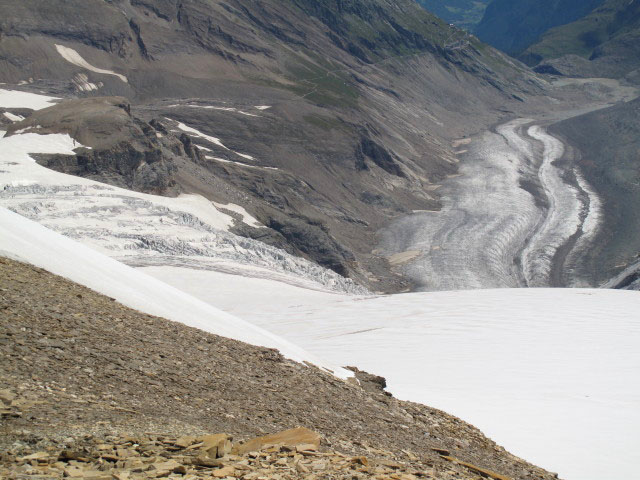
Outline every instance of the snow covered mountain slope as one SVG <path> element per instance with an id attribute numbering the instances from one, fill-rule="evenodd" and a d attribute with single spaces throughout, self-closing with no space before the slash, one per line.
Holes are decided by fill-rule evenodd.
<path id="1" fill-rule="evenodd" d="M 287 341 L 247 322 L 217 309 L 179 290 L 50 230 L 4 208 L 0 208 L 0 255 L 27 262 L 69 279 L 112 297 L 125 305 L 147 313 L 179 322 L 212 333 L 255 345 L 278 349 L 285 357 L 300 362 L 309 362 L 331 371 L 340 378 L 349 378 L 352 373 L 322 360 Z"/>
<path id="2" fill-rule="evenodd" d="M 263 276 L 318 289 L 360 293 L 366 292 L 354 282 L 316 264 L 255 240 L 238 236 L 228 231 L 235 222 L 243 222 L 256 227 L 258 222 L 237 204 L 216 204 L 198 195 L 184 195 L 174 198 L 145 194 L 107 185 L 88 179 L 59 173 L 38 165 L 30 155 L 37 154 L 74 154 L 74 149 L 81 146 L 66 134 L 40 135 L 36 127 L 20 134 L 2 138 L 0 132 L 0 205 L 131 265 L 188 265 L 194 268 L 241 272 L 254 276 Z M 0 107 L 6 96 L 12 102 L 28 106 L 31 98 L 24 99 L 17 94 L 12 96 L 5 90 L 0 98 Z"/>
<path id="3" fill-rule="evenodd" d="M 511 289 L 421 293 L 376 297 L 360 297 L 314 292 L 265 280 L 232 277 L 213 272 L 150 267 L 145 272 L 266 329 L 340 365 L 353 365 L 387 378 L 388 389 L 400 398 L 435 406 L 469 421 L 515 454 L 571 480 L 600 480 L 604 478 L 635 478 L 640 426 L 640 387 L 636 378 L 640 369 L 640 294 L 636 292 L 580 289 Z M 601 455 L 615 444 L 616 462 L 602 462 Z"/>

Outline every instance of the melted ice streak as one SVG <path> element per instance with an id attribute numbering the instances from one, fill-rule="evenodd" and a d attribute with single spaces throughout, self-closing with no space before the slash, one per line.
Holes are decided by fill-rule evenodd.
<path id="1" fill-rule="evenodd" d="M 114 72 L 109 70 L 98 68 L 90 64 L 75 50 L 71 48 L 56 44 L 55 45 L 56 49 L 63 58 L 74 65 L 96 73 L 116 76 L 125 83 L 128 83 L 128 79 L 123 75 Z"/>
<path id="2" fill-rule="evenodd" d="M 67 237 L 78 241 L 131 266 L 152 265 L 173 265 L 205 270 L 215 270 L 240 275 L 275 279 L 282 282 L 320 290 L 361 293 L 365 291 L 350 280 L 308 261 L 288 254 L 281 250 L 252 239 L 240 237 L 228 231 L 235 221 L 233 217 L 218 210 L 213 203 L 198 195 L 184 195 L 177 198 L 170 198 L 139 193 L 56 172 L 40 166 L 29 155 L 33 153 L 56 153 L 72 155 L 79 145 L 67 135 L 39 135 L 32 132 L 0 139 L 0 207 L 5 207 Z M 227 204 L 220 207 L 238 214 L 250 224 L 257 226 L 258 221 L 238 206 Z"/>
<path id="3" fill-rule="evenodd" d="M 553 266 L 554 257 L 558 249 L 573 235 L 582 233 L 580 246 L 593 236 L 597 228 L 600 209 L 600 201 L 580 173 L 576 172 L 576 186 L 569 185 L 562 178 L 563 171 L 552 164 L 564 154 L 563 143 L 548 134 L 540 126 L 533 126 L 528 129 L 529 136 L 541 142 L 544 146 L 543 159 L 538 175 L 550 206 L 542 224 L 531 239 L 522 254 L 523 270 L 527 286 L 534 287 L 549 286 L 549 275 Z M 589 197 L 586 201 L 580 196 L 583 191 Z"/>
<path id="4" fill-rule="evenodd" d="M 177 122 L 177 126 L 180 130 L 185 132 L 193 136 L 198 137 L 210 142 L 241 157 L 245 159 L 251 160 L 255 160 L 255 158 L 249 155 L 236 152 L 230 149 L 223 144 L 219 138 L 207 135 L 194 128 L 188 126 L 181 122 Z M 167 120 L 174 121 L 168 118 L 167 118 Z"/>
<path id="5" fill-rule="evenodd" d="M 566 170 L 553 164 L 564 152 L 562 142 L 549 135 L 541 126 L 531 126 L 531 119 L 518 119 L 499 126 L 494 133 L 488 132 L 472 145 L 467 160 L 461 164 L 459 175 L 447 181 L 442 188 L 443 207 L 440 212 L 422 212 L 397 221 L 385 234 L 385 247 L 394 252 L 418 250 L 425 254 L 405 268 L 406 274 L 416 282 L 419 290 L 451 290 L 477 288 L 533 287 L 556 286 L 560 281 L 554 273 L 560 246 L 571 245 L 564 261 L 568 269 L 587 246 L 597 231 L 600 215 L 600 200 L 577 169 L 572 169 L 575 185 L 565 182 Z M 585 286 L 576 279 L 569 279 L 571 286 Z"/>

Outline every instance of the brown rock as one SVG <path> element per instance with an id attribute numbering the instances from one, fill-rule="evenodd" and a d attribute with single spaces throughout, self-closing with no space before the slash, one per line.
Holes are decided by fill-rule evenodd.
<path id="1" fill-rule="evenodd" d="M 473 472 L 492 479 L 497 480 L 512 480 L 511 477 L 506 476 L 481 467 L 479 467 L 473 464 L 459 460 L 457 458 L 449 456 L 443 456 L 442 458 L 458 464 L 464 466 Z"/>
<path id="2" fill-rule="evenodd" d="M 317 451 L 317 445 L 313 444 L 300 444 L 302 445 L 298 445 L 295 447 L 295 451 L 300 452 Z"/>
<path id="3" fill-rule="evenodd" d="M 84 462 L 90 462 L 90 459 L 87 458 L 82 454 L 78 452 L 67 450 L 63 450 L 58 457 L 59 460 L 64 461 L 68 461 L 72 460 Z"/>
<path id="4" fill-rule="evenodd" d="M 153 471 L 155 477 L 158 478 L 167 476 L 173 473 L 179 473 L 183 474 L 186 473 L 186 468 L 174 460 L 173 459 L 163 462 L 157 462 L 151 465 L 150 471 Z"/>
<path id="5" fill-rule="evenodd" d="M 215 434 L 213 435 L 207 435 L 197 439 L 198 441 L 202 443 L 201 450 L 205 452 L 208 457 L 213 458 L 220 458 L 231 452 L 232 442 L 231 444 L 232 437 L 226 434 Z"/>
<path id="6" fill-rule="evenodd" d="M 192 460 L 193 465 L 211 468 L 218 467 L 224 467 L 224 463 L 221 459 L 212 458 L 206 455 L 199 455 Z"/>
<path id="7" fill-rule="evenodd" d="M 184 437 L 180 437 L 173 443 L 177 446 L 181 448 L 186 448 L 192 445 L 198 441 L 196 437 L 190 436 L 186 436 Z"/>
<path id="8" fill-rule="evenodd" d="M 432 448 L 433 451 L 443 456 L 448 456 L 450 455 L 450 451 L 446 449 L 440 448 Z"/>
<path id="9" fill-rule="evenodd" d="M 235 468 L 231 466 L 226 466 L 222 468 L 213 472 L 212 471 L 212 476 L 216 478 L 224 478 L 230 476 L 234 476 L 235 474 Z"/>
<path id="10" fill-rule="evenodd" d="M 232 453 L 241 455 L 252 451 L 259 450 L 268 445 L 277 445 L 295 448 L 300 445 L 313 445 L 315 449 L 319 448 L 320 442 L 320 436 L 316 433 L 304 427 L 292 429 L 281 432 L 252 439 L 242 444 L 235 444 L 232 449 Z"/>
<path id="11" fill-rule="evenodd" d="M 64 470 L 64 476 L 71 478 L 78 478 L 96 480 L 112 480 L 112 475 L 108 473 L 99 471 L 98 470 L 84 469 L 73 467 L 69 467 Z"/>
<path id="12" fill-rule="evenodd" d="M 50 457 L 50 454 L 46 452 L 37 452 L 20 458 L 21 461 L 40 460 L 46 459 Z"/>
<path id="13" fill-rule="evenodd" d="M 12 390 L 7 389 L 4 389 L 0 390 L 0 402 L 1 402 L 7 405 L 11 405 L 11 404 L 16 397 L 16 394 L 11 391 Z"/>

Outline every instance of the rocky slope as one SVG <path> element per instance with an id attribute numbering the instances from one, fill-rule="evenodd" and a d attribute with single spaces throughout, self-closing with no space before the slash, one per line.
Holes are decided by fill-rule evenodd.
<path id="1" fill-rule="evenodd" d="M 364 2 L 247 0 L 178 2 L 169 0 L 53 1 L 44 6 L 33 0 L 18 3 L 0 0 L 0 81 L 65 97 L 127 96 L 131 104 L 126 128 L 132 137 L 126 146 L 108 134 L 114 143 L 72 159 L 48 159 L 46 164 L 62 171 L 90 176 L 145 191 L 194 192 L 216 201 L 239 203 L 271 230 L 260 238 L 353 278 L 376 290 L 391 291 L 406 288 L 406 283 L 391 272 L 387 259 L 374 253 L 377 231 L 391 219 L 418 209 L 439 209 L 438 182 L 457 170 L 450 140 L 476 131 L 533 99 L 534 104 L 546 84 L 526 69 L 458 29 L 450 27 L 409 0 Z M 118 120 L 98 121 L 94 129 L 122 127 L 123 111 L 111 110 Z M 61 115 L 57 129 L 64 132 L 71 106 L 56 111 Z M 81 119 L 89 104 L 75 103 Z M 126 166 L 113 157 L 127 155 Z"/>
<path id="2" fill-rule="evenodd" d="M 479 38 L 493 46 L 514 56 L 519 54 L 538 39 L 546 31 L 555 26 L 567 24 L 584 16 L 604 2 L 602 0 L 493 0 L 487 7 L 483 17 L 475 31 Z"/>
<path id="3" fill-rule="evenodd" d="M 544 34 L 541 39 L 523 52 L 520 58 L 530 65 L 537 65 L 536 70 L 541 72 L 571 76 L 592 77 L 597 76 L 619 78 L 626 77 L 637 84 L 639 76 L 637 71 L 640 66 L 640 1 L 608 0 L 588 15 L 570 24 L 555 28 Z"/>
<path id="4" fill-rule="evenodd" d="M 102 478 L 113 473 L 123 478 L 143 478 L 181 474 L 253 479 L 256 471 L 270 472 L 273 465 L 284 478 L 307 478 L 318 470 L 350 471 L 351 477 L 369 478 L 401 472 L 404 478 L 475 479 L 479 475 L 490 478 L 549 479 L 556 477 L 510 455 L 468 424 L 434 409 L 394 399 L 382 391 L 383 379 L 357 371 L 361 385 L 346 383 L 316 369 L 287 361 L 272 350 L 249 346 L 128 309 L 103 296 L 37 268 L 2 258 L 0 264 L 1 292 L 0 352 L 2 356 L 2 410 L 0 471 L 9 478 L 21 478 L 26 474 Z M 241 446 L 220 461 L 197 458 L 222 456 L 203 446 L 203 434 L 225 432 L 237 440 L 302 425 L 321 434 L 322 446 L 317 454 L 318 443 L 297 449 L 271 450 L 253 455 Z M 251 451 L 260 450 L 260 442 L 249 443 Z M 360 455 L 369 459 L 349 460 Z M 221 454 L 228 451 L 223 441 Z"/>

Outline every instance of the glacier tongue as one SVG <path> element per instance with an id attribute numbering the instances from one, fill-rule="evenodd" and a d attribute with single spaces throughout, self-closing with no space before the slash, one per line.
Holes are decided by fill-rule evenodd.
<path id="1" fill-rule="evenodd" d="M 38 165 L 29 155 L 35 153 L 56 153 L 72 155 L 80 145 L 67 135 L 40 135 L 33 132 L 0 138 L 0 205 L 9 209 L 130 265 L 180 265 L 200 269 L 220 270 L 272 276 L 288 283 L 299 284 L 310 288 L 351 293 L 367 293 L 351 280 L 310 262 L 255 240 L 238 236 L 228 231 L 235 219 L 224 211 L 239 212 L 238 207 L 231 205 L 217 205 L 198 195 L 181 195 L 177 199 L 140 193 L 53 171 Z"/>

